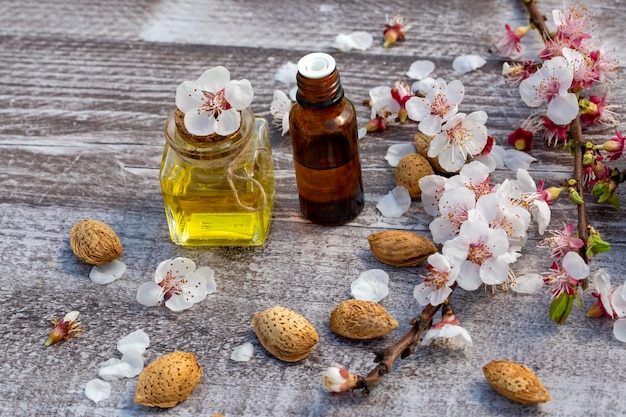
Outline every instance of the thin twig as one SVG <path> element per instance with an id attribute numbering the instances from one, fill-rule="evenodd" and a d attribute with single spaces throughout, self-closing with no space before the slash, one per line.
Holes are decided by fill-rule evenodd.
<path id="1" fill-rule="evenodd" d="M 546 19 L 545 15 L 540 13 L 535 0 L 522 0 L 528 11 L 530 18 L 530 23 L 538 30 L 542 37 L 544 41 L 549 40 L 551 37 L 550 33 L 545 23 Z"/>
<path id="2" fill-rule="evenodd" d="M 435 306 L 429 304 L 424 308 L 419 316 L 411 321 L 412 327 L 397 343 L 377 352 L 375 360 L 378 364 L 372 369 L 366 377 L 360 377 L 356 389 L 363 389 L 363 395 L 368 395 L 370 387 L 379 382 L 382 377 L 391 371 L 394 363 L 399 359 L 404 359 L 413 353 L 415 346 L 419 344 L 419 339 L 423 331 L 431 327 L 433 316 L 441 309 L 442 304 Z M 456 287 L 456 283 L 451 286 L 453 292 Z"/>

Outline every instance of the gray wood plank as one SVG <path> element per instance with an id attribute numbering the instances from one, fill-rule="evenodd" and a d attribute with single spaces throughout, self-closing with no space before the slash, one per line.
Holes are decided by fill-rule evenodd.
<path id="1" fill-rule="evenodd" d="M 0 416 L 62 415 L 109 416 L 147 415 L 156 412 L 133 403 L 136 379 L 113 382 L 112 398 L 95 405 L 83 395 L 84 384 L 96 376 L 99 363 L 119 355 L 114 346 L 120 337 L 142 327 L 151 338 L 147 361 L 176 349 L 196 352 L 205 371 L 191 398 L 162 415 L 293 416 L 467 415 L 471 416 L 620 416 L 626 407 L 625 347 L 612 337 L 610 321 L 587 319 L 576 309 L 563 327 L 548 320 L 549 294 L 522 295 L 456 291 L 453 299 L 459 317 L 474 339 L 474 348 L 462 353 L 423 348 L 399 364 L 365 399 L 357 392 L 333 397 L 321 391 L 322 370 L 338 361 L 361 375 L 373 368 L 374 351 L 398 340 L 420 310 L 411 294 L 424 268 L 392 268 L 377 261 L 368 249 L 367 235 L 386 228 L 409 228 L 427 235 L 429 219 L 418 200 L 401 219 L 379 219 L 375 203 L 394 186 L 393 171 L 383 158 L 388 145 L 412 140 L 416 125 L 395 126 L 360 140 L 367 203 L 362 214 L 348 226 L 330 228 L 308 224 L 299 214 L 289 138 L 271 127 L 277 178 L 277 195 L 270 238 L 263 247 L 252 249 L 217 248 L 200 250 L 177 247 L 169 241 L 158 181 L 164 120 L 174 107 L 174 92 L 180 81 L 197 77 L 207 66 L 225 64 L 236 78 L 249 78 L 255 88 L 254 112 L 267 118 L 274 88 L 287 89 L 272 79 L 279 66 L 315 49 L 334 53 L 346 92 L 356 105 L 360 124 L 366 123 L 370 111 L 362 103 L 373 86 L 393 84 L 417 58 L 434 60 L 438 77 L 461 79 L 466 86 L 464 111 L 486 110 L 489 132 L 501 142 L 531 112 L 521 101 L 516 90 L 505 86 L 500 76 L 501 61 L 487 51 L 493 31 L 504 23 L 523 24 L 527 15 L 519 2 L 505 1 L 374 2 L 370 0 L 342 2 L 164 1 L 104 2 L 0 1 L 0 305 L 3 348 L 0 352 Z M 401 324 L 394 333 L 371 341 L 351 341 L 332 334 L 326 321 L 335 305 L 350 296 L 350 284 L 364 269 L 381 268 L 390 274 L 390 294 L 382 304 Z M 177 315 L 164 308 L 145 308 L 134 301 L 138 285 L 151 279 L 159 261 L 182 255 L 215 269 L 218 291 L 193 309 Z M 250 324 L 253 313 L 277 304 L 302 312 L 320 332 L 320 343 L 306 360 L 288 365 L 268 356 L 255 337 Z M 105 287 L 88 280 L 89 266 L 77 260 L 69 247 L 69 232 L 75 221 L 89 217 L 106 221 L 121 235 L 128 270 L 123 278 Z M 523 407 L 498 396 L 485 382 L 480 367 L 494 359 L 518 360 L 534 369 L 552 395 L 552 401 L 535 407 Z M 592 266 L 608 268 L 618 283 L 625 275 L 626 232 L 622 213 L 590 202 L 591 221 L 613 245 L 611 252 L 597 256 Z M 625 63 L 622 1 L 604 0 L 591 4 L 600 36 L 617 46 L 614 54 Z M 533 151 L 532 175 L 553 185 L 571 176 L 571 156 L 538 143 Z M 48 349 L 43 347 L 53 316 L 60 317 L 72 309 L 80 310 L 86 333 Z M 375 36 L 375 45 L 366 52 L 338 53 L 329 48 L 335 34 L 365 29 Z M 384 16 L 402 12 L 413 24 L 404 43 L 386 50 L 381 47 Z M 535 245 L 541 237 L 534 233 L 515 267 L 518 273 L 543 270 L 550 265 L 544 251 Z M 455 56 L 468 53 L 483 55 L 489 62 L 477 72 L 459 76 L 450 67 Z M 255 356 L 249 364 L 230 361 L 231 349 L 247 340 L 254 344 Z M 575 218 L 574 208 L 561 200 L 552 209 L 554 227 Z M 626 104 L 624 69 L 611 91 L 612 103 Z M 563 3 L 547 0 L 540 5 L 546 14 Z M 594 301 L 589 290 L 581 298 L 586 310 Z M 589 132 L 589 139 L 602 139 L 613 132 Z M 513 176 L 509 171 L 496 171 L 495 182 Z M 538 48 L 537 36 L 528 43 Z"/>

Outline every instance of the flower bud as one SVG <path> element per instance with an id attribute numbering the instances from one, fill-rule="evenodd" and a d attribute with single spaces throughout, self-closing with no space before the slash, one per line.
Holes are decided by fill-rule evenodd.
<path id="1" fill-rule="evenodd" d="M 556 298 L 552 302 L 550 308 L 550 319 L 560 325 L 564 324 L 572 309 L 574 301 L 576 297 L 575 295 L 570 295 L 566 293 L 562 293 Z"/>
<path id="2" fill-rule="evenodd" d="M 326 392 L 339 393 L 352 389 L 357 388 L 359 376 L 349 373 L 345 367 L 341 366 L 334 366 L 326 369 L 323 376 L 323 388 Z"/>

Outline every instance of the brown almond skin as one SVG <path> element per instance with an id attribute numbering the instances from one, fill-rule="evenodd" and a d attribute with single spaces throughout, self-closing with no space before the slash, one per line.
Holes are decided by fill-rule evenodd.
<path id="1" fill-rule="evenodd" d="M 174 406 L 188 397 L 201 378 L 202 368 L 197 361 L 196 354 L 189 352 L 176 351 L 162 356 L 148 365 L 139 375 L 134 401 L 140 404 L 152 407 L 169 408 Z"/>
<path id="2" fill-rule="evenodd" d="M 368 236 L 368 240 L 372 252 L 377 259 L 386 264 L 399 267 L 410 266 L 415 266 L 426 260 L 429 256 L 438 251 L 431 240 L 423 236 L 408 231 L 394 230 L 388 230 L 373 233 Z"/>
<path id="3" fill-rule="evenodd" d="M 395 181 L 396 185 L 402 185 L 408 190 L 411 197 L 414 198 L 419 198 L 421 195 L 421 189 L 419 185 L 419 180 L 424 177 L 429 175 L 433 175 L 434 171 L 428 160 L 421 155 L 415 153 L 404 155 L 395 168 Z"/>
<path id="4" fill-rule="evenodd" d="M 75 255 L 83 261 L 92 265 L 100 265 L 111 262 L 122 255 L 122 244 L 117 234 L 110 226 L 103 222 L 91 219 L 84 219 L 75 224 L 71 230 L 70 245 Z"/>
<path id="5" fill-rule="evenodd" d="M 308 320 L 298 313 L 282 306 L 275 306 L 255 314 L 252 321 L 253 328 L 262 346 L 271 354 L 277 358 L 286 362 L 296 362 L 305 358 L 313 349 L 319 340 L 318 333 Z"/>
<path id="6" fill-rule="evenodd" d="M 418 151 L 418 153 L 428 160 L 433 169 L 438 172 L 442 174 L 454 174 L 448 171 L 441 167 L 437 157 L 432 158 L 428 156 L 428 150 L 430 146 L 430 143 L 435 136 L 430 136 L 420 132 L 414 135 L 414 142 Z"/>
<path id="7" fill-rule="evenodd" d="M 369 301 L 350 299 L 342 302 L 332 311 L 329 323 L 331 330 L 341 336 L 354 339 L 370 339 L 386 335 L 398 327 L 398 322 L 379 304 L 375 302 Z"/>
<path id="8" fill-rule="evenodd" d="M 528 405 L 549 401 L 551 398 L 549 393 L 535 374 L 527 367 L 521 364 L 509 361 L 500 360 L 490 362 L 483 367 L 483 372 L 489 384 L 500 394 L 513 401 Z"/>

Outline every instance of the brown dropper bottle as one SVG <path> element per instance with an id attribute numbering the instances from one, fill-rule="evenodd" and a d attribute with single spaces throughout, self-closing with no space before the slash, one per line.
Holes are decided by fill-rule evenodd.
<path id="1" fill-rule="evenodd" d="M 297 79 L 298 86 L 297 101 L 290 111 L 290 132 L 292 141 L 295 170 L 301 210 L 304 217 L 314 223 L 326 225 L 339 225 L 353 220 L 360 212 L 364 205 L 364 196 L 359 156 L 356 114 L 353 104 L 345 97 L 336 68 L 335 61 L 330 55 L 323 53 L 313 53 L 305 56 L 299 60 Z"/>

